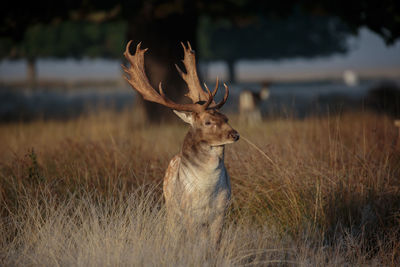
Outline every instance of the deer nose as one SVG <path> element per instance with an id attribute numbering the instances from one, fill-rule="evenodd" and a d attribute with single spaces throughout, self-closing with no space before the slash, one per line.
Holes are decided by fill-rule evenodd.
<path id="1" fill-rule="evenodd" d="M 238 132 L 235 130 L 231 130 L 228 135 L 228 136 L 234 140 L 235 141 L 239 140 L 240 136 Z"/>

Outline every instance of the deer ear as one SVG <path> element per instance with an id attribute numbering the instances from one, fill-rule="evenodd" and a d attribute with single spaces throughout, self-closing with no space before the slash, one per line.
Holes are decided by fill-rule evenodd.
<path id="1" fill-rule="evenodd" d="M 185 122 L 191 125 L 193 125 L 193 113 L 191 112 L 179 111 L 173 110 L 174 113 Z"/>

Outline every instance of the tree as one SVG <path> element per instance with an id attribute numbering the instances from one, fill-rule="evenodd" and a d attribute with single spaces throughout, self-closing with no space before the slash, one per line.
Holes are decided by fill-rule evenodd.
<path id="1" fill-rule="evenodd" d="M 15 42 L 20 43 L 24 35 L 20 32 L 25 32 L 30 24 L 39 22 L 48 23 L 59 20 L 92 20 L 97 17 L 102 21 L 110 21 L 122 19 L 127 22 L 128 28 L 126 32 L 126 40 L 132 40 L 136 43 L 142 41 L 144 47 L 148 47 L 151 51 L 146 58 L 146 68 L 149 74 L 150 82 L 155 86 L 162 80 L 169 95 L 173 98 L 179 98 L 183 96 L 184 85 L 173 66 L 178 61 L 176 55 L 182 53 L 178 42 L 185 41 L 190 41 L 195 48 L 196 46 L 197 12 L 195 1 L 125 1 L 120 3 L 116 1 L 82 1 L 73 1 L 62 0 L 57 2 L 57 6 L 53 3 L 46 4 L 41 2 L 33 4 L 29 2 L 26 6 L 13 8 L 1 11 L 0 15 L 4 15 L 0 18 L 4 23 L 0 33 L 9 37 Z M 152 121 L 163 120 L 167 112 L 163 112 L 163 108 L 150 102 L 144 102 L 145 113 Z M 26 11 L 31 8 L 32 13 Z M 39 12 L 32 11 L 39 9 Z"/>
<path id="2" fill-rule="evenodd" d="M 341 21 L 336 18 L 323 15 L 307 15 L 296 8 L 289 17 L 285 19 L 279 18 L 267 18 L 260 16 L 253 18 L 252 20 L 241 25 L 233 25 L 230 21 L 214 22 L 207 18 L 203 18 L 201 29 L 204 33 L 202 35 L 202 46 L 200 46 L 202 56 L 207 60 L 225 60 L 228 64 L 229 76 L 231 82 L 235 82 L 234 64 L 237 60 L 244 59 L 270 59 L 274 60 L 297 57 L 313 57 L 326 55 L 330 55 L 334 53 L 345 53 L 347 49 L 346 37 L 350 34 L 350 29 L 344 25 Z"/>
<path id="3" fill-rule="evenodd" d="M 45 24 L 39 23 L 27 28 L 21 41 L 17 45 L 13 45 L 11 39 L 3 38 L 0 42 L 3 52 L 0 56 L 12 58 L 26 58 L 28 65 L 27 79 L 33 87 L 36 80 L 36 75 L 35 62 L 37 58 L 64 58 L 69 57 L 79 59 L 83 57 L 96 58 L 94 57 L 113 58 L 121 58 L 121 52 L 125 39 L 126 23 L 119 21 L 98 23 L 83 21 L 65 21 L 51 24 Z"/>
<path id="4" fill-rule="evenodd" d="M 133 40 L 134 45 L 142 41 L 143 47 L 150 48 L 145 60 L 146 69 L 150 82 L 154 88 L 158 88 L 159 81 L 162 81 L 167 95 L 175 101 L 183 101 L 182 97 L 186 87 L 175 68 L 174 63 L 178 63 L 183 56 L 182 48 L 179 42 L 186 41 L 190 41 L 195 50 L 197 45 L 196 35 L 198 19 L 195 1 L 151 1 L 143 4 L 139 9 L 135 16 L 128 17 L 128 23 L 127 40 Z M 162 121 L 170 118 L 172 113 L 166 108 L 160 105 L 139 99 L 140 105 L 144 108 L 144 112 L 151 121 Z M 180 59 L 177 55 L 181 55 Z"/>
<path id="5" fill-rule="evenodd" d="M 400 28 L 398 20 L 400 13 L 400 5 L 398 1 L 392 0 L 363 0 L 354 2 L 341 0 L 336 1 L 320 0 L 315 1 L 307 0 L 299 2 L 294 0 L 282 1 L 220 0 L 149 0 L 143 1 L 91 0 L 82 1 L 74 0 L 61 0 L 57 1 L 27 1 L 22 4 L 18 2 L 0 11 L 0 35 L 9 37 L 15 43 L 21 42 L 28 27 L 37 23 L 47 23 L 66 20 L 96 20 L 109 21 L 120 19 L 127 21 L 127 39 L 132 39 L 136 42 L 142 39 L 144 47 L 148 47 L 152 50 L 146 67 L 150 76 L 150 80 L 155 86 L 162 79 L 169 94 L 174 97 L 181 96 L 184 87 L 180 79 L 173 69 L 173 65 L 171 61 L 176 62 L 176 56 L 179 52 L 179 41 L 190 41 L 195 48 L 197 42 L 196 33 L 200 16 L 207 16 L 213 19 L 225 19 L 235 24 L 261 16 L 268 18 L 281 17 L 287 17 L 291 14 L 294 5 L 303 10 L 312 14 L 322 14 L 340 17 L 354 33 L 362 26 L 366 26 L 381 35 L 388 44 L 393 43 L 400 35 Z M 146 103 L 145 108 L 149 118 L 156 120 L 160 119 L 159 107 Z M 167 71 L 158 71 L 163 68 Z"/>

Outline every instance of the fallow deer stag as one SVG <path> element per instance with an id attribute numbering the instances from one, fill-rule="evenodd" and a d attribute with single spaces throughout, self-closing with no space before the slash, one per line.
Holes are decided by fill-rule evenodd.
<path id="1" fill-rule="evenodd" d="M 151 86 L 144 69 L 144 55 L 147 49 L 142 49 L 138 43 L 135 54 L 131 55 L 129 51 L 131 40 L 127 45 L 124 55 L 130 64 L 129 68 L 122 66 L 130 78 L 124 77 L 134 89 L 146 100 L 160 104 L 170 108 L 185 122 L 190 124 L 190 129 L 185 138 L 180 153 L 173 157 L 168 166 L 164 179 L 163 190 L 168 218 L 176 223 L 184 225 L 187 230 L 200 229 L 201 237 L 209 239 L 216 245 L 219 241 L 225 215 L 230 199 L 231 191 L 230 179 L 224 164 L 224 145 L 233 143 L 239 139 L 239 133 L 228 124 L 228 118 L 218 111 L 228 99 L 229 90 L 225 83 L 225 94 L 223 100 L 217 104 L 213 101 L 218 89 L 218 78 L 212 94 L 204 83 L 206 91 L 201 88 L 197 72 L 194 52 L 188 42 L 187 47 L 181 42 L 184 52 L 183 63 L 186 69 L 186 74 L 175 64 L 179 73 L 189 88 L 187 95 L 193 102 L 189 104 L 179 104 L 169 99 L 164 93 L 160 82 L 158 92 Z"/>

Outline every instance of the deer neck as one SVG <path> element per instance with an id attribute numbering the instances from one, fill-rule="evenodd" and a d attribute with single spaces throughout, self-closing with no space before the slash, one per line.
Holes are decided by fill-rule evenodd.
<path id="1" fill-rule="evenodd" d="M 182 147 L 181 156 L 180 178 L 184 179 L 193 184 L 213 186 L 217 183 L 219 183 L 224 173 L 226 172 L 224 164 L 224 145 L 218 146 L 211 146 L 201 138 L 201 134 L 192 128 L 186 136 Z"/>

